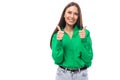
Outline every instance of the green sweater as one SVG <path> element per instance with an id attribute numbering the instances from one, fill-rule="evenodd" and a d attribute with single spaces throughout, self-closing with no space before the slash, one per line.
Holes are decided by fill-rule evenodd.
<path id="1" fill-rule="evenodd" d="M 64 35 L 62 39 L 63 40 L 57 40 L 57 33 L 54 34 L 52 38 L 52 57 L 55 63 L 56 64 L 60 66 L 62 66 L 68 68 L 74 69 L 77 68 L 81 68 L 85 66 L 88 67 L 90 67 L 92 62 L 93 57 L 92 42 L 90 37 L 90 33 L 86 28 L 85 33 L 86 31 L 86 37 L 82 39 L 80 38 L 79 34 L 79 30 L 77 26 L 75 26 L 74 29 L 73 34 L 71 39 L 68 34 L 65 32 L 64 31 Z"/>

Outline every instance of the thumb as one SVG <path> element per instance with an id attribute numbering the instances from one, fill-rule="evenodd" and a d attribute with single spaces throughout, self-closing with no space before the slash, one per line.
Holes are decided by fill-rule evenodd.
<path id="1" fill-rule="evenodd" d="M 62 31 L 60 27 L 60 26 L 57 25 L 57 27 L 58 31 Z"/>
<path id="2" fill-rule="evenodd" d="M 85 30 L 87 26 L 83 27 L 82 31 L 83 30 Z"/>

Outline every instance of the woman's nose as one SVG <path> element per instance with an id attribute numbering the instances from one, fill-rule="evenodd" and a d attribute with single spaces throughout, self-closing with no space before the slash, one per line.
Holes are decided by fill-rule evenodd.
<path id="1" fill-rule="evenodd" d="M 72 17 L 74 17 L 74 14 L 69 15 Z"/>

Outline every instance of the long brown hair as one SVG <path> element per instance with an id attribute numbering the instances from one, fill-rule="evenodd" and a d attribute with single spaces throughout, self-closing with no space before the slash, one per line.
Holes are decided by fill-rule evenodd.
<path id="1" fill-rule="evenodd" d="M 64 9 L 61 16 L 60 20 L 58 24 L 58 27 L 59 25 L 61 29 L 65 29 L 64 28 L 66 24 L 64 17 L 64 16 L 66 9 L 72 6 L 76 6 L 78 9 L 78 14 L 81 14 L 79 15 L 78 15 L 78 19 L 75 24 L 76 26 L 77 24 L 78 28 L 83 28 L 82 15 L 81 10 L 78 4 L 74 2 L 70 2 Z M 56 33 L 58 31 L 57 26 L 52 34 L 50 42 L 50 46 L 52 49 L 52 38 L 55 32 Z"/>

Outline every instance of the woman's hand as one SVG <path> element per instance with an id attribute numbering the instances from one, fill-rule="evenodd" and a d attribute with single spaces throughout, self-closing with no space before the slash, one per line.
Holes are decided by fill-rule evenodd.
<path id="1" fill-rule="evenodd" d="M 82 30 L 79 30 L 80 39 L 81 38 L 85 38 L 86 37 L 86 33 L 85 30 L 87 26 L 85 26 L 85 28 L 84 26 Z"/>
<path id="2" fill-rule="evenodd" d="M 64 31 L 61 30 L 60 26 L 57 26 L 58 31 L 57 36 L 57 40 L 62 40 L 62 39 L 64 35 Z"/>

